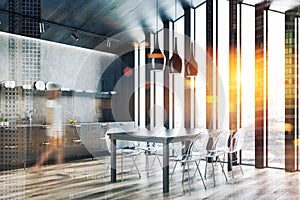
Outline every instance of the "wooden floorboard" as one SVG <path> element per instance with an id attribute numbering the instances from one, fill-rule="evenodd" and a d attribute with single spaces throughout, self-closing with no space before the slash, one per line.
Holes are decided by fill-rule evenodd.
<path id="1" fill-rule="evenodd" d="M 43 174 L 33 172 L 31 167 L 25 170 L 21 169 L 0 172 L 0 199 L 31 199 L 35 200 L 54 199 L 138 199 L 183 199 L 187 200 L 192 199 L 247 199 L 252 200 L 263 199 L 274 199 L 283 200 L 300 198 L 300 176 L 298 172 L 291 173 L 276 169 L 256 169 L 252 166 L 243 166 L 244 174 L 243 176 L 238 167 L 234 167 L 234 178 L 227 172 L 228 182 L 226 182 L 219 165 L 216 165 L 216 187 L 213 186 L 213 180 L 211 174 L 211 168 L 209 167 L 207 179 L 205 181 L 208 190 L 204 189 L 198 172 L 195 177 L 191 182 L 191 195 L 189 191 L 188 181 L 181 182 L 182 176 L 182 168 L 179 166 L 170 180 L 170 192 L 166 195 L 162 195 L 162 172 L 157 160 L 147 173 L 145 166 L 145 157 L 143 154 L 137 161 L 142 176 L 140 179 L 134 168 L 130 172 L 131 161 L 126 160 L 124 166 L 123 181 L 121 181 L 121 176 L 118 172 L 118 176 L 118 183 L 110 183 L 110 171 L 106 171 L 109 161 L 109 157 L 102 157 L 98 159 L 88 159 L 78 160 L 63 164 L 64 170 L 67 176 L 60 175 L 56 165 L 47 165 L 43 166 Z M 202 162 L 201 167 L 202 174 L 204 175 L 204 166 L 205 162 Z M 195 169 L 193 166 L 190 171 L 193 176 Z M 118 160 L 118 171 L 120 173 L 120 160 Z M 174 163 L 170 162 L 170 173 Z"/>

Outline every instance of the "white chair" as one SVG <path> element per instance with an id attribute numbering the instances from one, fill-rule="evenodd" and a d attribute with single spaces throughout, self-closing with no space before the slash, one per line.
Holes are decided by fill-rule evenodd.
<path id="1" fill-rule="evenodd" d="M 237 160 L 233 161 L 231 158 L 232 162 L 237 162 L 242 173 L 243 174 L 244 174 L 242 168 L 240 164 L 240 156 L 237 155 L 240 151 L 242 148 L 244 141 L 245 134 L 245 130 L 243 128 L 239 128 L 241 129 L 238 129 L 236 133 L 235 133 L 231 139 L 230 144 L 230 148 L 228 152 L 229 153 L 234 154 Z M 232 177 L 234 177 L 233 168 L 232 170 Z"/>
<path id="2" fill-rule="evenodd" d="M 163 148 L 162 145 L 155 143 L 150 142 L 148 143 L 143 143 L 144 145 L 139 144 L 138 149 L 144 151 L 146 158 L 146 169 L 148 176 L 149 174 L 150 167 L 149 160 L 149 156 L 153 155 L 154 157 L 153 161 L 152 162 L 151 167 L 153 166 L 156 160 L 158 160 L 159 163 L 161 168 L 162 168 L 162 164 L 159 158 L 159 157 L 161 154 Z"/>
<path id="3" fill-rule="evenodd" d="M 176 160 L 179 155 L 180 157 L 183 153 L 185 149 L 185 143 L 183 142 L 173 142 L 175 143 L 170 143 L 169 147 L 170 151 L 169 153 L 170 157 L 169 160 L 172 161 Z"/>
<path id="4" fill-rule="evenodd" d="M 149 175 L 150 166 L 149 162 L 149 158 L 150 156 L 154 156 L 154 158 L 152 162 L 151 167 L 152 167 L 157 159 L 159 163 L 161 168 L 162 168 L 162 164 L 159 158 L 159 157 L 161 154 L 163 148 L 162 144 L 158 143 L 148 142 L 137 142 L 136 145 L 136 149 L 143 151 L 145 155 L 146 161 L 145 168 L 146 166 L 147 175 Z M 144 132 L 142 131 L 149 132 L 147 131 L 149 130 L 144 127 L 135 127 L 133 131 L 137 131 Z"/>
<path id="5" fill-rule="evenodd" d="M 142 153 L 137 147 L 137 146 L 134 142 L 128 141 L 117 141 L 116 147 L 117 151 L 116 153 L 121 156 L 121 180 L 123 180 L 123 162 L 124 158 L 129 158 L 132 160 L 133 164 L 130 171 L 132 170 L 133 166 L 135 167 L 137 172 L 139 176 L 140 179 L 141 177 L 141 176 L 138 168 L 136 162 L 137 157 Z M 110 128 L 105 134 L 105 138 L 108 151 L 111 153 L 111 141 L 109 135 L 106 133 L 121 132 L 122 132 L 122 129 L 118 128 Z M 106 170 L 107 171 L 110 166 L 109 164 Z"/>
<path id="6" fill-rule="evenodd" d="M 191 179 L 190 172 L 190 162 L 194 162 L 196 166 L 196 169 L 198 172 L 202 181 L 204 187 L 206 190 L 206 186 L 203 177 L 199 168 L 200 161 L 204 158 L 207 153 L 206 151 L 206 147 L 208 142 L 209 136 L 207 131 L 206 130 L 204 131 L 198 135 L 196 137 L 190 144 L 186 154 L 179 156 L 175 160 L 176 164 L 175 162 L 171 176 L 171 178 L 173 174 L 177 165 L 177 163 L 181 163 L 183 165 L 182 182 L 183 185 L 184 180 L 185 167 L 187 164 L 188 170 L 187 169 L 188 174 L 189 192 L 190 194 L 191 187 L 190 183 Z"/>
<path id="7" fill-rule="evenodd" d="M 230 134 L 230 130 L 222 130 L 214 141 L 211 150 L 208 150 L 208 152 L 206 156 L 205 175 L 204 175 L 206 180 L 207 168 L 207 163 L 210 162 L 211 162 L 212 170 L 212 174 L 214 183 L 214 187 L 216 185 L 214 167 L 214 162 L 219 162 L 221 166 L 223 174 L 224 174 L 227 183 L 228 180 L 226 174 L 224 170 L 224 166 L 225 156 L 229 151 L 229 147 L 228 146 Z M 220 156 L 223 156 L 223 159 L 221 163 Z"/>

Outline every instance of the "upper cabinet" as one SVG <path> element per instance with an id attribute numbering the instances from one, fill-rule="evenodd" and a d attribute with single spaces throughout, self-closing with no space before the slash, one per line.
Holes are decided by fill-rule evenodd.
<path id="1" fill-rule="evenodd" d="M 120 56 L 109 65 L 105 70 L 101 76 L 98 85 L 98 87 L 97 91 L 103 94 L 115 94 L 111 91 L 117 92 L 121 92 L 116 90 L 115 86 L 118 84 L 118 80 L 123 82 L 121 83 L 124 87 L 129 89 L 133 88 L 133 82 L 132 71 L 134 63 L 133 62 L 134 57 L 132 52 L 130 52 L 121 56 Z M 128 75 L 129 73 L 128 72 L 130 71 L 130 75 Z"/>

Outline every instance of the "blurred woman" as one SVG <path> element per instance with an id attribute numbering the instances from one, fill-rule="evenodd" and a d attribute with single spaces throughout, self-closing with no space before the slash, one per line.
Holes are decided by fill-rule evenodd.
<path id="1" fill-rule="evenodd" d="M 62 96 L 61 95 L 60 85 L 53 83 L 48 83 L 47 86 L 47 96 L 46 109 L 47 131 L 47 135 L 49 139 L 49 146 L 46 150 L 41 156 L 37 163 L 36 162 L 35 169 L 40 172 L 40 167 L 49 157 L 55 150 L 56 152 L 56 158 L 59 170 L 60 170 L 59 174 L 64 174 L 63 167 L 62 168 L 63 158 L 63 149 L 64 141 L 62 123 L 62 110 L 61 106 L 58 102 L 58 97 Z"/>

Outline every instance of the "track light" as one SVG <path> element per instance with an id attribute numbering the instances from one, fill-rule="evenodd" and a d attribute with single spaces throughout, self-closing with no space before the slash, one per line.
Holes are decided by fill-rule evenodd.
<path id="1" fill-rule="evenodd" d="M 72 33 L 71 36 L 77 43 L 79 40 L 79 39 L 76 33 Z"/>

